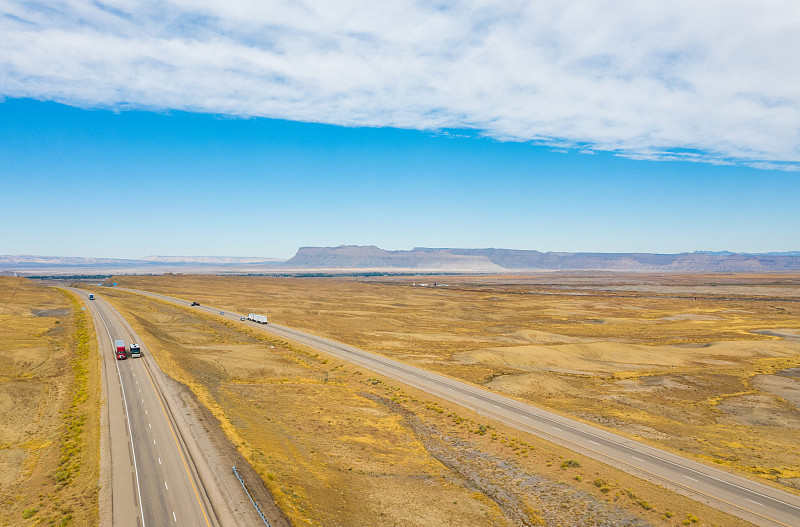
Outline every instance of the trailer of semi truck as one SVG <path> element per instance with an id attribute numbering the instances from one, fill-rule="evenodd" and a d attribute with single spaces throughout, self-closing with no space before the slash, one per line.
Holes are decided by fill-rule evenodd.
<path id="1" fill-rule="evenodd" d="M 137 358 L 141 357 L 141 350 L 139 345 L 135 343 L 134 343 L 130 345 L 130 354 L 131 358 Z"/>
<path id="2" fill-rule="evenodd" d="M 126 352 L 126 348 L 125 344 L 123 340 L 115 340 L 115 346 L 116 352 L 115 352 L 117 360 L 123 360 L 127 358 Z"/>
<path id="3" fill-rule="evenodd" d="M 251 313 L 249 314 L 248 315 L 247 320 L 263 324 L 267 324 L 267 317 L 268 316 Z"/>

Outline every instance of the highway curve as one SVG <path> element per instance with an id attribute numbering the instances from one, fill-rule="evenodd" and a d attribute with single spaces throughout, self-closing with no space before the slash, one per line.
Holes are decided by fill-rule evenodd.
<path id="1" fill-rule="evenodd" d="M 87 301 L 100 336 L 100 345 L 106 372 L 106 398 L 109 408 L 112 472 L 112 521 L 114 526 L 155 526 L 174 525 L 214 527 L 219 525 L 180 436 L 176 431 L 169 408 L 165 403 L 147 362 L 139 358 L 115 360 L 112 343 L 116 339 L 123 339 L 128 347 L 133 342 L 140 342 L 144 356 L 149 355 L 147 348 L 124 323 L 116 311 L 104 300 L 96 295 L 96 301 Z M 70 289 L 86 298 L 88 294 L 83 290 Z"/>
<path id="2" fill-rule="evenodd" d="M 331 340 L 272 323 L 265 325 L 246 321 L 240 323 L 296 342 L 355 364 L 455 403 L 523 431 L 528 432 L 660 485 L 761 526 L 800 527 L 800 497 L 737 475 L 652 447 L 636 441 L 469 384 Z M 189 301 L 146 291 L 120 288 L 124 290 L 188 307 Z M 246 315 L 230 312 L 220 315 L 220 308 L 199 305 L 196 309 L 237 321 Z"/>
<path id="3" fill-rule="evenodd" d="M 216 450 L 203 423 L 199 422 L 183 398 L 165 384 L 167 379 L 150 355 L 146 346 L 120 314 L 96 293 L 95 300 L 88 300 L 88 292 L 82 289 L 66 288 L 84 299 L 94 320 L 103 366 L 103 394 L 107 418 L 103 424 L 103 433 L 108 439 L 101 455 L 101 465 L 111 473 L 100 482 L 111 488 L 102 490 L 106 497 L 101 504 L 101 522 L 124 527 L 176 526 L 205 527 L 226 527 L 265 525 L 238 480 L 234 477 L 231 467 L 241 457 Z M 113 344 L 114 339 L 123 339 L 128 347 L 133 342 L 140 343 L 143 357 L 115 360 Z M 261 506 L 266 508 L 274 527 L 287 525 L 273 504 L 262 501 Z"/>

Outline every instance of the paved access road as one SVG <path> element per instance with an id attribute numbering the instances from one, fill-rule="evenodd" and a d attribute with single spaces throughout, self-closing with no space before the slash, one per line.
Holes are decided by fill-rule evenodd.
<path id="1" fill-rule="evenodd" d="M 458 404 L 523 431 L 531 433 L 653 482 L 762 526 L 800 527 L 800 497 L 760 483 L 664 451 L 472 385 L 327 339 L 272 323 L 264 325 L 246 321 L 241 323 L 311 347 Z M 190 301 L 150 292 L 126 289 L 125 290 L 189 307 Z M 219 308 L 201 305 L 193 308 L 237 321 L 246 315 L 226 311 L 222 316 Z"/>
<path id="2" fill-rule="evenodd" d="M 84 299 L 89 308 L 99 336 L 98 342 L 105 366 L 104 391 L 108 407 L 111 473 L 112 524 L 116 527 L 184 526 L 197 527 L 215 527 L 219 525 L 181 438 L 176 431 L 173 418 L 152 375 L 151 366 L 146 358 L 115 359 L 113 344 L 114 339 L 123 339 L 128 348 L 132 342 L 140 343 L 143 355 L 147 358 L 148 350 L 116 311 L 98 295 L 90 301 L 86 290 L 68 288 Z"/>

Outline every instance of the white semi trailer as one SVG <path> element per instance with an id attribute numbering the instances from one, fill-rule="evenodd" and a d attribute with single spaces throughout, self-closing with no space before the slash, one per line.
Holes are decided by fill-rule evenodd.
<path id="1" fill-rule="evenodd" d="M 250 313 L 247 318 L 248 320 L 259 323 L 263 324 L 267 324 L 267 316 Z"/>

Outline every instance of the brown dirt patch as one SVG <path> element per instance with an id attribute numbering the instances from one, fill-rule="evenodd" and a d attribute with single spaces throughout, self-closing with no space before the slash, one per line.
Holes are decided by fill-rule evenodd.
<path id="1" fill-rule="evenodd" d="M 761 390 L 768 392 L 785 400 L 793 405 L 796 410 L 800 411 L 800 381 L 790 377 L 781 375 L 757 375 L 752 378 L 753 386 Z"/>

